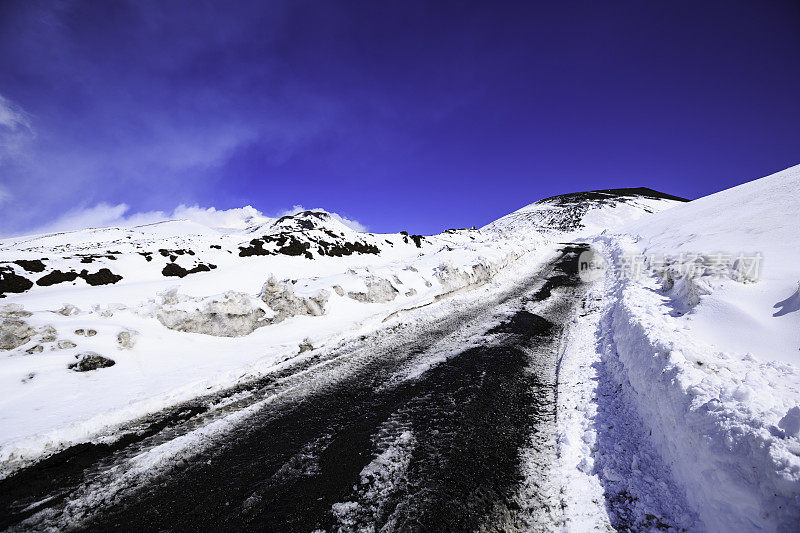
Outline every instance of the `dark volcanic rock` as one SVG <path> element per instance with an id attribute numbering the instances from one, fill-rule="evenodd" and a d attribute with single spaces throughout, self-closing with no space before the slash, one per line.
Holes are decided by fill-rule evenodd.
<path id="1" fill-rule="evenodd" d="M 175 263 L 168 263 L 162 271 L 162 275 L 169 277 L 184 277 L 187 275 L 200 272 L 206 272 L 211 270 L 217 268 L 215 264 L 210 264 L 206 265 L 201 263 L 194 267 L 188 270 Z"/>
<path id="2" fill-rule="evenodd" d="M 82 257 L 80 262 L 85 264 L 92 263 L 97 259 L 104 258 L 116 261 L 117 257 L 111 253 L 107 254 L 77 254 L 78 257 Z M 118 254 L 121 252 L 117 252 Z"/>
<path id="3" fill-rule="evenodd" d="M 624 202 L 628 199 L 637 198 L 666 199 L 684 202 L 690 201 L 684 198 L 664 193 L 644 187 L 639 187 L 635 188 L 627 188 L 609 189 L 589 191 L 559 195 L 546 198 L 535 203 L 568 204 L 590 201 L 604 201 L 615 200 Z"/>
<path id="4" fill-rule="evenodd" d="M 97 369 L 110 367 L 115 365 L 115 361 L 94 352 L 86 352 L 76 355 L 77 361 L 68 366 L 69 369 L 79 372 L 91 371 Z"/>
<path id="5" fill-rule="evenodd" d="M 361 241 L 350 242 L 345 240 L 329 231 L 324 231 L 332 240 L 327 240 L 300 232 L 286 232 L 276 235 L 267 235 L 260 238 L 251 240 L 249 246 L 239 248 L 241 257 L 278 254 L 293 256 L 303 256 L 309 259 L 313 259 L 312 251 L 315 246 L 318 255 L 340 257 L 354 254 L 380 254 L 380 250 L 377 246 Z M 263 247 L 268 244 L 274 244 L 276 249 L 271 251 Z"/>
<path id="6" fill-rule="evenodd" d="M 353 255 L 353 253 L 364 254 L 373 254 L 377 255 L 381 252 L 377 246 L 357 241 L 358 242 L 329 243 L 319 242 L 319 251 L 320 255 L 325 255 L 337 257 Z"/>
<path id="7" fill-rule="evenodd" d="M 162 271 L 162 275 L 167 276 L 183 277 L 187 275 L 188 271 L 184 268 L 177 264 L 173 263 L 168 263 Z"/>
<path id="8" fill-rule="evenodd" d="M 12 262 L 20 266 L 28 272 L 35 273 L 43 272 L 45 268 L 44 263 L 40 260 L 17 260 Z"/>
<path id="9" fill-rule="evenodd" d="M 310 243 L 306 242 L 302 242 L 291 237 L 287 245 L 283 246 L 276 251 L 280 254 L 294 256 L 304 255 L 309 259 L 313 258 L 308 251 L 310 247 Z"/>
<path id="10" fill-rule="evenodd" d="M 42 286 L 49 286 L 65 282 L 71 282 L 78 278 L 78 273 L 72 271 L 68 272 L 63 272 L 59 270 L 55 270 L 39 278 L 36 282 L 37 285 Z"/>
<path id="11" fill-rule="evenodd" d="M 262 256 L 271 255 L 271 252 L 267 251 L 263 247 L 265 241 L 261 239 L 254 239 L 250 241 L 250 246 L 246 247 L 240 247 L 239 257 L 258 256 Z"/>
<path id="12" fill-rule="evenodd" d="M 22 276 L 15 274 L 11 268 L 0 267 L 0 298 L 5 293 L 21 293 L 26 291 L 33 286 L 33 282 Z"/>
<path id="13" fill-rule="evenodd" d="M 101 285 L 114 284 L 122 279 L 122 276 L 114 274 L 107 268 L 102 268 L 97 273 L 89 274 L 85 269 L 80 273 L 80 277 L 86 281 L 89 285 L 96 286 Z"/>
<path id="14" fill-rule="evenodd" d="M 113 284 L 122 279 L 122 276 L 114 274 L 107 268 L 103 268 L 95 273 L 89 273 L 86 269 L 78 273 L 72 271 L 68 272 L 63 272 L 59 270 L 55 270 L 37 280 L 36 284 L 42 286 L 49 286 L 60 283 L 73 281 L 79 277 L 85 280 L 89 285 L 96 286 L 100 285 Z"/>

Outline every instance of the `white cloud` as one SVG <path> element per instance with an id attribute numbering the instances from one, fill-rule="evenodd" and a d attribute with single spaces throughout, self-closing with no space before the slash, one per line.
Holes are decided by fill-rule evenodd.
<path id="1" fill-rule="evenodd" d="M 17 156 L 21 154 L 26 143 L 34 137 L 34 131 L 27 114 L 18 106 L 7 99 L 0 95 L 0 162 L 7 159 Z"/>
<path id="2" fill-rule="evenodd" d="M 276 219 L 266 216 L 260 211 L 249 205 L 241 208 L 223 209 L 219 210 L 213 207 L 204 208 L 197 205 L 188 206 L 181 204 L 170 212 L 159 211 L 131 212 L 129 207 L 126 203 L 115 204 L 100 203 L 93 206 L 72 209 L 51 222 L 24 232 L 28 234 L 50 233 L 102 227 L 128 227 L 178 219 L 185 219 L 212 228 L 242 230 L 254 225 L 272 222 Z M 343 217 L 335 213 L 330 213 L 334 219 L 357 231 L 365 231 L 366 227 L 354 220 Z M 278 217 L 306 210 L 303 206 L 296 205 L 291 209 L 281 212 Z M 3 199 L 3 190 L 0 188 L 0 204 Z"/>
<path id="3" fill-rule="evenodd" d="M 1 185 L 0 186 L 0 205 L 4 204 L 6 202 L 11 199 L 12 196 L 10 192 L 5 188 Z"/>
<path id="4" fill-rule="evenodd" d="M 72 209 L 51 222 L 26 232 L 32 234 L 47 233 L 104 227 L 125 227 L 156 222 L 166 220 L 166 214 L 160 211 L 145 212 L 126 215 L 129 210 L 129 206 L 123 203 L 114 205 L 102 203 L 89 207 Z"/>
<path id="5" fill-rule="evenodd" d="M 272 221 L 275 219 L 264 216 L 261 212 L 249 205 L 242 208 L 235 208 L 224 210 L 218 210 L 213 207 L 203 208 L 196 205 L 192 206 L 179 205 L 174 211 L 171 218 L 186 219 L 214 228 L 243 229 L 258 224 L 264 224 Z"/>
<path id="6" fill-rule="evenodd" d="M 349 219 L 342 216 L 336 213 L 330 213 L 334 219 L 338 220 L 346 226 L 356 231 L 361 232 L 367 232 L 367 227 L 359 222 L 353 219 Z"/>

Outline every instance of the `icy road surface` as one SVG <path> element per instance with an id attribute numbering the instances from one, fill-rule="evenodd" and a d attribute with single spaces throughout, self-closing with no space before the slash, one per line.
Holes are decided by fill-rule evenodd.
<path id="1" fill-rule="evenodd" d="M 554 261 L 505 292 L 422 327 L 395 326 L 333 352 L 304 361 L 254 383 L 184 405 L 144 421 L 116 442 L 77 446 L 0 482 L 0 529 L 128 529 L 137 531 L 251 529 L 273 531 L 356 530 L 451 531 L 552 529 L 559 500 L 557 490 L 547 479 L 555 448 L 555 383 L 561 332 L 585 290 L 577 279 L 577 257 L 584 245 L 565 245 Z"/>

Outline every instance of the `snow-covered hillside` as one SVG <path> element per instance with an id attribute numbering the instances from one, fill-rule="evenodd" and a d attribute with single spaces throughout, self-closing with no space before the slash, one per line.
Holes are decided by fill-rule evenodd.
<path id="1" fill-rule="evenodd" d="M 605 355 L 637 405 L 652 434 L 655 444 L 709 529 L 720 531 L 760 529 L 794 530 L 800 515 L 800 301 L 798 294 L 800 226 L 793 215 L 800 188 L 800 167 L 794 167 L 627 225 L 597 239 L 612 266 L 606 277 Z"/>
<path id="2" fill-rule="evenodd" d="M 181 219 L 131 228 L 106 228 L 6 239 L 0 243 L 0 388 L 6 392 L 0 399 L 0 456 L 6 469 L 62 445 L 88 438 L 104 426 L 120 422 L 259 372 L 282 360 L 380 321 L 399 310 L 420 306 L 452 292 L 482 284 L 520 256 L 537 248 L 545 239 L 536 235 L 497 242 L 492 234 L 476 230 L 451 230 L 435 236 L 360 233 L 343 224 L 336 216 L 320 211 L 307 211 L 240 229 L 218 229 Z"/>
<path id="3" fill-rule="evenodd" d="M 551 235 L 590 235 L 677 205 L 687 201 L 682 198 L 641 187 L 639 188 L 611 189 L 565 194 L 547 198 L 528 205 L 487 225 L 484 229 L 504 233 L 517 233 L 527 231 L 536 231 Z"/>

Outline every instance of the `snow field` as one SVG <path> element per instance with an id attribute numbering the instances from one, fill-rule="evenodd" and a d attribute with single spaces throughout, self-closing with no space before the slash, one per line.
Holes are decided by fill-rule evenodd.
<path id="1" fill-rule="evenodd" d="M 473 235 L 445 234 L 427 254 L 411 245 L 405 255 L 328 257 L 311 261 L 301 257 L 270 256 L 241 259 L 231 265 L 177 279 L 166 279 L 98 287 L 48 287 L 6 299 L 31 314 L 23 319 L 34 328 L 52 327 L 57 341 L 47 343 L 38 333 L 23 345 L 6 353 L 0 363 L 0 387 L 14 393 L 0 397 L 0 458 L 3 476 L 25 464 L 75 443 L 112 437 L 114 428 L 136 418 L 202 394 L 215 392 L 241 380 L 260 376 L 307 349 L 328 345 L 381 327 L 383 320 L 405 309 L 423 306 L 460 289 L 488 283 L 523 257 L 537 261 L 538 254 L 529 251 L 541 247 L 544 240 L 535 236 L 497 244 Z M 258 296 L 269 276 L 294 280 L 287 283 L 297 298 L 309 298 L 327 291 L 323 315 L 290 316 L 277 323 L 269 322 L 276 313 Z M 214 323 L 225 325 L 245 323 L 238 336 L 224 337 L 165 328 L 165 312 L 177 312 Z M 76 356 L 91 350 L 115 361 L 114 366 L 89 372 L 76 372 L 66 369 Z M 130 332 L 133 347 L 123 348 L 118 339 L 121 332 Z M 76 306 L 67 316 L 56 312 L 66 301 Z M 374 280 L 385 280 L 383 292 L 370 289 Z M 76 346 L 59 349 L 57 342 L 69 339 Z M 42 352 L 30 355 L 25 351 L 40 344 Z M 90 337 L 74 333 L 80 330 L 97 332 Z M 220 292 L 233 285 L 236 291 Z"/>

